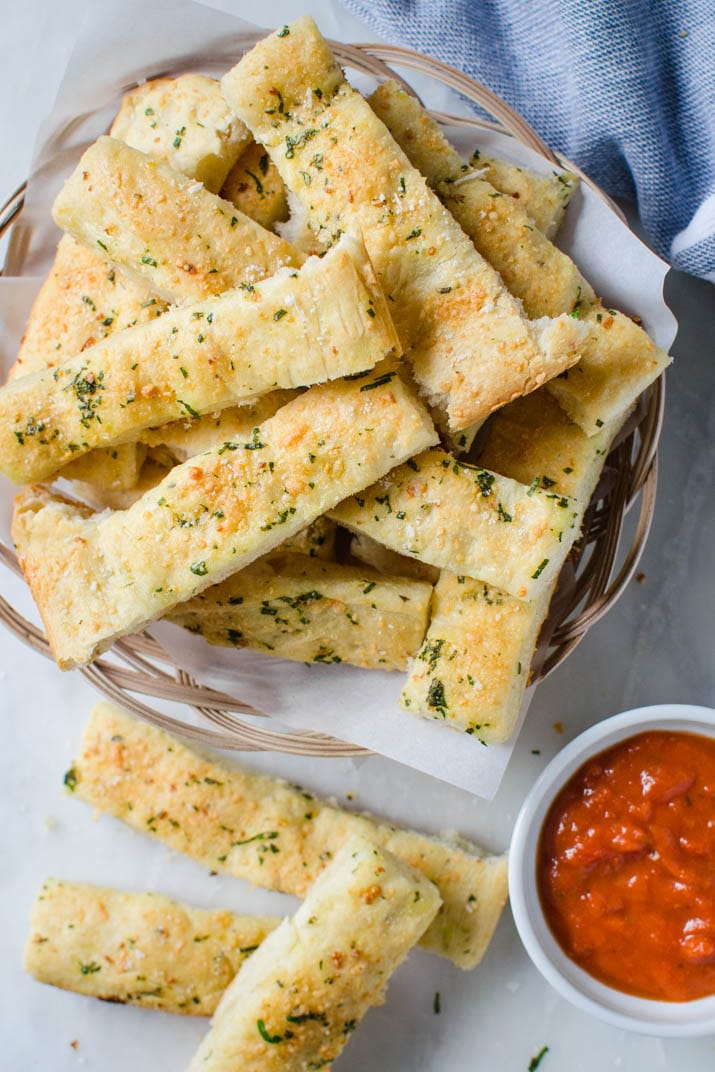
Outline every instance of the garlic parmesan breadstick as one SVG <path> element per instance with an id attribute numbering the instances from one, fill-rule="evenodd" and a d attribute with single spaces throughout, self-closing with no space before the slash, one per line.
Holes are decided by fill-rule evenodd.
<path id="1" fill-rule="evenodd" d="M 108 262 L 114 263 L 153 292 L 170 301 L 197 301 L 244 284 L 252 285 L 284 266 L 298 267 L 305 257 L 283 240 L 259 226 L 226 201 L 206 190 L 201 183 L 117 140 L 103 136 L 87 150 L 55 201 L 53 212 L 55 223 Z"/>
<path id="2" fill-rule="evenodd" d="M 613 421 L 621 422 L 636 399 L 666 368 L 671 358 L 656 347 L 642 328 L 621 313 L 604 308 L 573 262 L 540 233 L 521 204 L 510 197 L 502 197 L 477 171 L 463 172 L 460 157 L 419 103 L 391 82 L 377 89 L 370 102 L 414 164 L 425 170 L 445 204 L 481 253 L 499 272 L 510 291 L 521 299 L 529 316 L 553 316 L 568 312 L 590 328 L 588 336 L 583 342 L 579 364 L 549 382 L 549 388 L 572 419 L 591 436 Z"/>
<path id="3" fill-rule="evenodd" d="M 483 850 L 398 828 L 370 816 L 346 812 L 305 790 L 258 772 L 201 755 L 176 738 L 137 720 L 115 705 L 100 702 L 91 713 L 78 756 L 64 781 L 70 791 L 86 803 L 123 820 L 136 830 L 153 836 L 209 868 L 246 879 L 262 887 L 304 896 L 313 881 L 348 838 L 360 833 L 424 874 L 437 886 L 444 905 L 421 941 L 421 946 L 452 960 L 461 968 L 472 968 L 480 961 L 498 922 L 506 897 L 506 857 L 486 855 Z"/>
<path id="4" fill-rule="evenodd" d="M 524 602 L 495 587 L 444 571 L 435 587 L 431 621 L 420 652 L 412 662 L 400 702 L 405 709 L 417 715 L 442 720 L 454 728 L 477 736 L 486 743 L 500 743 L 512 736 L 519 714 L 539 633 L 547 614 L 557 577 L 534 602 Z M 507 476 L 558 495 L 567 495 L 576 513 L 576 527 L 578 531 L 618 426 L 616 422 L 590 438 L 570 420 L 548 393 L 542 390 L 506 406 L 491 420 L 479 462 Z"/>
<path id="5" fill-rule="evenodd" d="M 250 402 L 195 418 L 190 418 L 142 431 L 141 442 L 131 446 L 143 461 L 141 470 L 131 485 L 124 490 L 113 487 L 110 481 L 103 483 L 93 478 L 101 473 L 101 467 L 95 462 L 96 452 L 91 452 L 62 469 L 63 476 L 70 472 L 73 480 L 84 480 L 83 463 L 91 468 L 91 475 L 86 478 L 90 483 L 81 486 L 81 495 L 98 508 L 126 509 L 145 493 L 160 482 L 174 465 L 229 441 L 250 441 L 254 428 L 276 413 L 278 409 L 297 395 L 296 390 L 275 390 Z"/>
<path id="6" fill-rule="evenodd" d="M 188 1072 L 295 1072 L 330 1067 L 369 1008 L 383 1003 L 387 981 L 429 925 L 441 905 L 436 887 L 392 855 L 361 836 L 348 840 L 308 892 L 304 905 L 270 934 L 233 981 L 222 998 L 209 1030 L 190 1064 Z"/>
<path id="7" fill-rule="evenodd" d="M 69 669 L 90 661 L 119 637 L 137 631 L 176 605 L 242 568 L 301 529 L 354 492 L 437 439 L 427 413 L 394 371 L 375 370 L 356 381 L 338 381 L 314 388 L 299 396 L 254 430 L 250 442 L 230 442 L 191 459 L 171 471 L 164 480 L 125 511 L 91 517 L 40 485 L 23 490 L 17 498 L 12 532 L 24 572 L 44 620 L 52 649 L 60 668 Z"/>
<path id="8" fill-rule="evenodd" d="M 566 210 L 579 185 L 579 178 L 571 172 L 554 170 L 549 174 L 541 174 L 501 159 L 493 158 L 476 149 L 470 157 L 468 167 L 478 169 L 495 190 L 519 201 L 536 226 L 551 240 L 555 237 L 563 221 Z"/>
<path id="9" fill-rule="evenodd" d="M 95 253 L 65 235 L 60 241 L 53 266 L 35 302 L 15 366 L 11 369 L 10 378 L 51 367 L 125 328 L 149 321 L 164 312 L 167 305 L 143 285 L 125 278 Z M 230 115 L 217 82 L 192 73 L 177 78 L 148 83 L 126 95 L 112 129 L 115 136 L 135 147 L 165 159 L 183 173 L 217 191 L 241 150 L 252 138 L 243 124 Z M 136 485 L 146 451 L 140 446 L 125 444 L 114 448 L 91 451 L 82 460 L 69 463 L 61 475 L 88 484 L 95 495 L 116 495 Z"/>
<path id="10" fill-rule="evenodd" d="M 42 887 L 31 912 L 30 934 L 25 950 L 24 969 L 40 982 L 103 1000 L 186 1015 L 212 1016 L 222 995 L 242 965 L 280 921 L 274 917 L 238 915 L 226 910 L 207 910 L 189 906 L 154 893 L 129 893 L 85 884 L 49 879 Z"/>
<path id="11" fill-rule="evenodd" d="M 110 136 L 157 159 L 165 160 L 182 173 L 204 184 L 207 190 L 217 194 L 239 156 L 252 141 L 250 132 L 228 109 L 217 81 L 197 73 L 187 73 L 175 78 L 160 78 L 151 80 L 125 94 L 118 114 L 110 130 Z"/>
<path id="12" fill-rule="evenodd" d="M 264 558 L 174 609 L 167 618 L 217 645 L 253 648 L 281 658 L 310 663 L 333 664 L 345 663 L 366 668 L 405 671 L 409 658 L 417 653 L 425 634 L 432 588 L 430 584 L 312 558 L 304 554 L 290 553 Z"/>
<path id="13" fill-rule="evenodd" d="M 279 388 L 304 386 L 368 370 L 399 345 L 386 305 L 361 242 L 346 236 L 322 258 L 311 258 L 297 272 L 286 269 L 246 290 L 240 288 L 196 304 L 175 308 L 153 322 L 119 334 L 53 369 L 14 381 L 0 390 L 0 469 L 18 483 L 48 478 L 66 462 L 98 446 L 107 446 L 138 439 L 142 430 L 187 416 L 195 417 Z"/>
<path id="14" fill-rule="evenodd" d="M 256 45 L 221 82 L 228 102 L 267 149 L 288 188 L 308 212 L 310 224 L 320 242 L 328 246 L 345 230 L 361 230 L 383 288 L 392 300 L 391 311 L 405 352 L 425 399 L 447 417 L 449 430 L 461 430 L 511 399 L 532 390 L 576 361 L 586 330 L 571 318 L 527 322 L 494 270 L 479 255 L 359 93 L 350 87 L 312 19 L 302 18 Z"/>
<path id="15" fill-rule="evenodd" d="M 412 714 L 444 722 L 452 728 L 474 736 L 486 744 L 500 744 L 511 737 L 517 722 L 539 632 L 546 616 L 556 580 L 534 601 L 520 600 L 493 586 L 444 570 L 435 586 L 430 625 L 421 648 L 411 663 L 399 705 Z"/>
<path id="16" fill-rule="evenodd" d="M 498 586 L 521 599 L 536 599 L 558 574 L 578 531 L 574 525 L 575 513 L 572 504 L 564 496 L 525 485 L 482 468 L 459 462 L 440 448 L 419 455 L 336 507 L 330 514 L 340 524 L 357 533 L 365 533 L 395 551 Z"/>
<path id="17" fill-rule="evenodd" d="M 589 435 L 596 436 L 607 426 L 622 424 L 641 393 L 661 375 L 672 361 L 672 357 L 656 346 L 641 326 L 629 317 L 613 309 L 607 309 L 598 302 L 578 309 L 582 322 L 590 327 L 591 331 L 582 348 L 582 358 L 574 368 L 550 381 L 547 388 L 574 422 Z"/>
<path id="18" fill-rule="evenodd" d="M 465 169 L 459 153 L 449 143 L 438 125 L 416 99 L 391 82 L 380 85 L 370 98 L 370 105 L 414 165 L 421 172 L 482 255 L 497 269 L 509 290 L 522 300 L 526 314 L 533 317 L 552 316 L 571 312 L 578 301 L 593 301 L 596 297 L 571 259 L 550 242 L 536 226 L 524 207 L 512 198 L 503 196 L 474 168 Z"/>
<path id="19" fill-rule="evenodd" d="M 430 186 L 437 187 L 442 181 L 462 185 L 480 177 L 491 185 L 492 191 L 497 191 L 517 200 L 539 230 L 550 239 L 557 233 L 569 203 L 578 186 L 578 177 L 570 172 L 553 171 L 549 174 L 541 174 L 506 161 L 487 156 L 476 149 L 466 165 L 442 134 L 440 127 L 413 97 L 411 106 L 403 100 L 410 96 L 390 79 L 379 86 L 368 100 L 375 113 L 381 118 L 412 163 L 426 178 Z"/>

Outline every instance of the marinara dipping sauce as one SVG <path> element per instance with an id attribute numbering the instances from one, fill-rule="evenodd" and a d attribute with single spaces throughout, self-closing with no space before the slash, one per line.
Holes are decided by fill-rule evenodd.
<path id="1" fill-rule="evenodd" d="M 568 956 L 597 980 L 635 996 L 662 1001 L 683 1002 L 715 994 L 715 739 L 681 732 L 649 731 L 623 741 L 585 763 L 559 793 L 544 820 L 537 855 L 537 882 L 542 908 L 553 934 Z"/>

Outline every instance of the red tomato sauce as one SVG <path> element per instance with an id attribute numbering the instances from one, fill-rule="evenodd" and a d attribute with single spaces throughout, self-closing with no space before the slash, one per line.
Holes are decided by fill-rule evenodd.
<path id="1" fill-rule="evenodd" d="M 686 733 L 654 731 L 633 736 L 586 762 L 555 798 L 542 828 L 537 856 L 537 884 L 543 910 L 555 938 L 569 957 L 595 978 L 621 991 L 649 999 L 680 1002 L 715 994 L 715 739 Z"/>

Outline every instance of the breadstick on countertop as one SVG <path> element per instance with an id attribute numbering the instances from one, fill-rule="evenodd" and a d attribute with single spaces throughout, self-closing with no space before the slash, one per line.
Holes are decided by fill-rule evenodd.
<path id="1" fill-rule="evenodd" d="M 168 734 L 139 721 L 115 705 L 101 702 L 92 710 L 78 755 L 66 777 L 67 788 L 79 799 L 126 822 L 137 831 L 159 838 L 172 849 L 182 852 L 209 868 L 241 878 L 263 887 L 302 896 L 344 842 L 357 833 L 364 835 L 424 874 L 437 886 L 444 904 L 420 942 L 423 947 L 468 970 L 480 961 L 491 939 L 506 900 L 506 858 L 466 844 L 399 828 L 369 815 L 347 812 L 307 791 L 265 774 L 203 755 Z M 181 785 L 180 795 L 170 788 Z"/>
<path id="2" fill-rule="evenodd" d="M 361 836 L 349 839 L 307 892 L 306 899 L 292 918 L 285 919 L 266 939 L 241 970 L 222 997 L 210 1029 L 190 1063 L 188 1072 L 294 1072 L 331 1066 L 370 1007 L 384 1002 L 387 981 L 432 921 L 441 903 L 436 887 L 389 852 Z"/>
<path id="3" fill-rule="evenodd" d="M 43 885 L 33 905 L 24 961 L 25 970 L 40 982 L 110 1002 L 127 1004 L 185 1015 L 210 1016 L 238 970 L 280 920 L 274 917 L 235 914 L 227 910 L 195 908 L 155 893 L 134 893 L 50 878 Z"/>
<path id="4" fill-rule="evenodd" d="M 201 302 L 175 308 L 152 322 L 118 334 L 55 368 L 16 380 L 0 389 L 0 469 L 17 483 L 48 479 L 65 463 L 97 446 L 112 446 L 140 438 L 143 430 L 188 416 L 193 417 L 282 388 L 296 388 L 366 371 L 400 347 L 386 304 L 361 241 L 347 235 L 322 258 L 311 258 L 298 270 L 284 269 L 247 290 L 239 288 Z"/>
<path id="5" fill-rule="evenodd" d="M 532 322 L 523 318 L 518 304 L 410 162 L 362 96 L 350 86 L 312 19 L 302 17 L 289 25 L 286 33 L 274 34 L 260 42 L 221 81 L 228 102 L 267 149 L 288 188 L 308 213 L 308 221 L 322 245 L 330 245 L 345 230 L 360 229 L 391 307 L 398 334 L 423 396 L 446 419 L 450 431 L 463 429 L 514 397 L 529 392 L 576 361 L 587 330 L 570 316 Z"/>

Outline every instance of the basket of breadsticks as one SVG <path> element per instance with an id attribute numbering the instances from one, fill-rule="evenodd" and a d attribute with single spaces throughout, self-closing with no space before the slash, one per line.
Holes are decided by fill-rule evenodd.
<path id="1" fill-rule="evenodd" d="M 635 572 L 653 516 L 667 346 L 648 331 L 648 316 L 578 255 L 604 215 L 625 232 L 614 205 L 487 89 L 454 69 L 403 48 L 331 43 L 304 17 L 225 54 L 147 69 L 97 112 L 91 139 L 55 134 L 59 179 L 52 192 L 52 217 L 61 232 L 0 391 L 0 472 L 14 487 L 10 530 L 0 550 L 6 568 L 24 576 L 40 619 L 0 600 L 2 622 L 64 670 L 78 669 L 109 697 L 149 721 L 225 747 L 333 756 L 379 750 L 400 759 L 399 739 L 431 752 L 472 748 L 465 758 L 510 747 L 532 686 L 556 669 L 617 600 Z M 11 233 L 5 277 L 36 274 L 36 209 L 23 188 L 6 204 L 0 226 Z M 479 116 L 429 112 L 409 83 L 427 75 L 480 108 Z M 359 707 L 387 728 L 361 737 Z M 164 702 L 188 705 L 200 719 L 169 716 Z"/>

